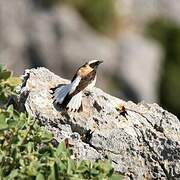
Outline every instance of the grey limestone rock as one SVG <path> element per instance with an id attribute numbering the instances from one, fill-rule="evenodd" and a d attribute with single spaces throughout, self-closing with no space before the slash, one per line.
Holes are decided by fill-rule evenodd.
<path id="1" fill-rule="evenodd" d="M 25 106 L 26 111 L 33 116 L 38 119 L 39 123 L 54 134 L 56 140 L 59 142 L 66 138 L 68 138 L 74 153 L 74 158 L 79 159 L 88 159 L 92 160 L 101 159 L 108 157 L 112 159 L 113 165 L 116 171 L 125 175 L 126 179 L 176 179 L 180 178 L 180 123 L 176 116 L 163 109 L 156 104 L 149 104 L 143 103 L 135 104 L 132 102 L 125 102 L 104 92 L 100 89 L 94 88 L 90 91 L 85 91 L 83 95 L 83 112 L 63 112 L 53 105 L 51 89 L 61 84 L 68 83 L 69 81 L 59 77 L 45 68 L 34 69 L 26 70 L 22 77 L 23 81 L 20 91 L 20 103 Z M 123 116 L 117 108 L 122 106 L 126 107 L 127 115 Z"/>
<path id="2" fill-rule="evenodd" d="M 125 32 L 118 40 L 119 55 L 120 63 L 116 65 L 120 71 L 117 76 L 121 77 L 128 82 L 128 83 L 132 90 L 136 93 L 136 97 L 138 97 L 138 100 L 143 100 L 150 103 L 154 102 L 158 102 L 158 95 L 157 91 L 158 91 L 160 77 L 160 73 L 158 73 L 162 71 L 162 66 L 163 52 L 161 48 L 157 43 L 142 36 L 141 34 L 129 32 Z"/>
<path id="3" fill-rule="evenodd" d="M 116 4 L 117 4 L 116 8 L 120 15 L 124 17 L 122 18 L 126 18 L 126 21 L 129 20 L 138 28 L 139 25 L 141 29 L 142 27 L 142 26 L 153 19 L 153 18 L 162 17 L 170 19 L 178 23 L 179 25 L 180 21 L 180 15 L 179 17 L 180 11 L 180 1 L 176 0 L 170 0 L 172 1 L 166 0 L 147 0 L 149 1 L 143 0 L 118 0 Z"/>

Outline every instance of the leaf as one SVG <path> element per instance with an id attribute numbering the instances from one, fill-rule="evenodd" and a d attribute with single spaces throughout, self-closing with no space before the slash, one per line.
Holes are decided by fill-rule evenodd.
<path id="1" fill-rule="evenodd" d="M 67 174 L 71 175 L 72 173 L 73 175 L 73 170 L 75 169 L 75 165 L 73 160 L 72 159 L 68 159 L 67 162 L 68 163 L 67 170 Z"/>
<path id="2" fill-rule="evenodd" d="M 125 178 L 121 175 L 117 174 L 113 174 L 112 176 L 107 179 L 110 180 L 123 180 Z"/>
<path id="3" fill-rule="evenodd" d="M 69 151 L 66 147 L 64 140 L 63 142 L 61 142 L 58 146 L 56 150 L 56 153 L 54 153 L 58 156 L 61 156 L 59 155 L 63 156 L 70 157 L 70 155 Z"/>
<path id="4" fill-rule="evenodd" d="M 38 166 L 38 163 L 35 159 L 34 161 L 34 156 L 31 156 L 30 154 L 29 159 L 32 159 L 27 169 L 27 174 L 30 176 L 36 176 L 38 172 L 37 170 Z"/>
<path id="5" fill-rule="evenodd" d="M 94 175 L 98 175 L 99 173 L 99 171 L 98 170 L 93 168 L 92 170 L 91 168 L 91 174 Z"/>
<path id="6" fill-rule="evenodd" d="M 21 83 L 21 79 L 18 77 L 11 77 L 7 79 L 6 83 L 10 84 L 9 85 L 14 87 L 19 85 Z"/>
<path id="7" fill-rule="evenodd" d="M 4 130 L 8 128 L 8 125 L 6 121 L 6 117 L 5 114 L 1 113 L 0 116 L 0 130 Z"/>
<path id="8" fill-rule="evenodd" d="M 36 180 L 45 180 L 44 176 L 42 175 L 44 174 L 38 173 L 37 177 L 36 175 Z"/>
<path id="9" fill-rule="evenodd" d="M 14 169 L 14 171 L 13 169 L 8 177 L 8 179 L 13 179 L 17 177 L 18 175 L 18 169 Z"/>
<path id="10" fill-rule="evenodd" d="M 63 161 L 59 163 L 59 166 L 61 173 L 65 172 L 66 168 L 66 166 L 64 162 Z"/>
<path id="11" fill-rule="evenodd" d="M 33 148 L 33 144 L 34 143 L 30 142 L 29 143 L 25 145 L 27 149 L 27 152 L 30 153 L 32 152 Z"/>
<path id="12" fill-rule="evenodd" d="M 14 111 L 14 109 L 13 105 L 9 105 L 11 106 L 8 106 L 7 112 L 11 115 L 13 115 Z"/>
<path id="13" fill-rule="evenodd" d="M 51 167 L 51 171 L 48 177 L 49 180 L 52 180 L 50 179 L 54 180 L 58 179 L 58 171 L 56 163 L 54 163 Z"/>
<path id="14" fill-rule="evenodd" d="M 62 151 L 66 151 L 67 150 L 65 144 L 64 140 L 63 142 L 62 142 L 58 145 L 57 152 L 61 153 Z"/>
<path id="15" fill-rule="evenodd" d="M 47 142 L 51 141 L 53 137 L 52 133 L 48 132 L 44 130 L 40 132 L 40 137 L 42 142 Z"/>
<path id="16" fill-rule="evenodd" d="M 11 76 L 11 72 L 9 71 L 3 71 L 1 72 L 0 73 L 0 80 L 6 80 Z"/>
<path id="17" fill-rule="evenodd" d="M 78 173 L 83 173 L 87 171 L 90 164 L 90 162 L 88 161 L 83 160 L 83 162 L 82 160 L 77 170 Z"/>
<path id="18" fill-rule="evenodd" d="M 1 64 L 0 65 L 0 72 L 2 72 L 5 68 L 5 66 Z"/>
<path id="19" fill-rule="evenodd" d="M 23 127 L 25 125 L 26 121 L 26 115 L 24 113 L 20 113 L 19 121 L 18 119 L 16 122 L 16 128 L 20 128 L 19 129 Z"/>

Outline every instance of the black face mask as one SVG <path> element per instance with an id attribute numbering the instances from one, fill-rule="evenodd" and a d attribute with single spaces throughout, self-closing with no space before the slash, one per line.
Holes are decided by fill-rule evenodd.
<path id="1" fill-rule="evenodd" d="M 97 62 L 91 63 L 89 66 L 94 69 L 95 68 L 97 68 L 100 63 L 99 62 L 98 60 Z"/>

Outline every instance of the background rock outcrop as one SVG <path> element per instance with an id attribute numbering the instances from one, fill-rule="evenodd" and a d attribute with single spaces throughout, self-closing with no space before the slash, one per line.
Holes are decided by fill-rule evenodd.
<path id="1" fill-rule="evenodd" d="M 83 111 L 79 113 L 75 112 L 61 112 L 53 103 L 51 92 L 51 88 L 53 88 L 60 84 L 68 83 L 68 80 L 62 79 L 45 68 L 34 69 L 26 70 L 23 76 L 23 82 L 20 91 L 20 104 L 25 107 L 26 111 L 37 119 L 41 125 L 53 133 L 56 141 L 58 142 L 65 138 L 69 140 L 69 143 L 74 153 L 74 158 L 79 159 L 88 159 L 93 160 L 106 158 L 108 157 L 112 159 L 113 165 L 116 171 L 124 174 L 127 178 L 138 179 L 178 179 L 180 176 L 180 123 L 177 117 L 163 109 L 156 104 L 149 104 L 143 103 L 135 104 L 132 102 L 125 102 L 104 92 L 100 89 L 94 88 L 90 91 L 85 91 L 83 97 Z M 126 116 L 123 116 L 118 108 L 122 106 L 123 104 L 127 112 Z"/>
<path id="2" fill-rule="evenodd" d="M 29 68 L 43 66 L 48 68 L 55 72 L 68 78 L 70 78 L 69 74 L 82 63 L 91 59 L 100 59 L 105 60 L 104 69 L 99 71 L 102 75 L 99 79 L 99 85 L 115 95 L 120 95 L 127 98 L 129 97 L 135 101 L 144 100 L 151 102 L 158 102 L 158 94 L 157 92 L 160 75 L 161 51 L 158 43 L 150 41 L 140 33 L 132 31 L 128 29 L 113 34 L 114 38 L 96 32 L 83 18 L 77 10 L 77 9 L 67 4 L 62 3 L 46 8 L 40 5 L 39 1 L 32 1 L 20 0 L 17 2 L 10 0 L 0 1 L 0 59 L 0 63 L 6 64 L 8 68 L 13 70 L 15 74 L 22 74 L 24 69 Z M 133 79 L 127 77 L 126 69 L 132 67 L 131 73 L 133 77 Z M 144 85 L 144 80 L 147 76 L 149 80 Z M 149 66 L 145 66 L 148 61 Z M 117 12 L 121 11 L 120 7 Z M 137 63 L 140 67 L 136 67 Z M 107 78 L 103 78 L 105 74 Z"/>

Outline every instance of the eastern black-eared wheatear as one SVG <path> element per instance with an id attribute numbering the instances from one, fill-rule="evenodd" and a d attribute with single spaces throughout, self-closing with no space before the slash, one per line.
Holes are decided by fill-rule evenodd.
<path id="1" fill-rule="evenodd" d="M 87 90 L 91 88 L 95 85 L 96 79 L 96 72 L 98 67 L 103 61 L 96 60 L 92 60 L 80 67 L 77 71 L 69 84 L 58 87 L 54 92 L 53 96 L 54 104 L 55 102 L 58 106 L 59 104 L 61 108 L 70 110 L 71 111 L 78 111 L 81 107 L 82 109 L 82 92 L 85 88 Z"/>

